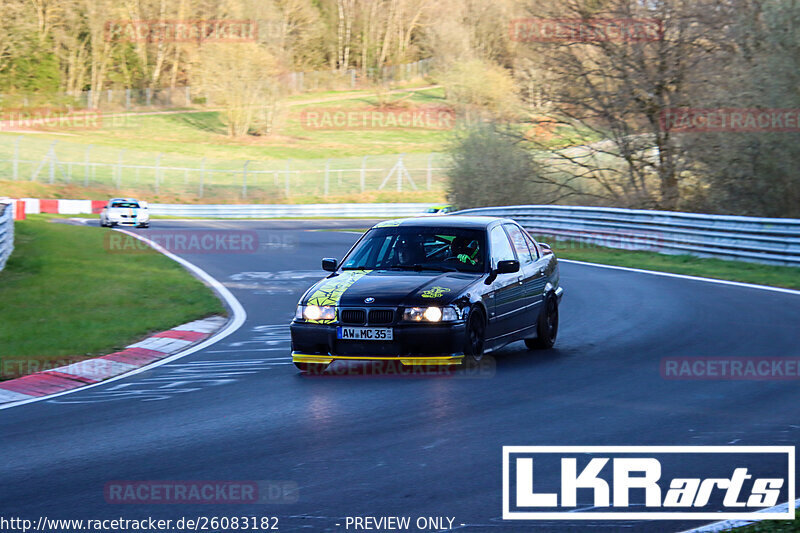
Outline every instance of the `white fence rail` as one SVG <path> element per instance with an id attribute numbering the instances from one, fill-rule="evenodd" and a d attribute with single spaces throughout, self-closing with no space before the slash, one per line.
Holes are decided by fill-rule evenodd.
<path id="1" fill-rule="evenodd" d="M 14 247 L 14 223 L 13 208 L 11 204 L 4 203 L 0 200 L 0 272 L 4 268 L 7 260 L 13 251 Z"/>
<path id="2" fill-rule="evenodd" d="M 175 204 L 149 204 L 151 215 L 164 216 L 187 217 L 239 218 L 324 217 L 364 217 L 385 219 L 389 218 L 414 216 L 422 214 L 430 205 L 421 203 L 377 203 L 373 204 L 317 204 L 295 205 L 197 205 Z"/>
<path id="3" fill-rule="evenodd" d="M 105 147 L 39 139 L 34 136 L 19 136 L 8 142 L 0 142 L 0 175 L 5 179 L 53 184 L 67 184 L 123 191 L 128 195 L 163 195 L 178 198 L 215 198 L 219 201 L 245 201 L 269 203 L 291 198 L 321 198 L 384 191 L 440 191 L 446 188 L 446 171 L 450 161 L 446 153 L 392 154 L 342 158 L 233 161 L 189 158 L 168 154 L 132 152 Z"/>
<path id="4" fill-rule="evenodd" d="M 716 257 L 774 264 L 800 266 L 800 219 L 763 218 L 608 208 L 561 206 L 512 206 L 463 210 L 459 214 L 499 216 L 515 219 L 533 234 L 551 236 L 560 239 L 594 244 L 619 249 L 646 250 L 669 254 L 689 254 L 707 257 Z"/>

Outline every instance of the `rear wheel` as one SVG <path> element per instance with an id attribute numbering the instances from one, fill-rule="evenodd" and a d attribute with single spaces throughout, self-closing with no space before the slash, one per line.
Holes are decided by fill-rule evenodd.
<path id="1" fill-rule="evenodd" d="M 525 339 L 526 346 L 530 349 L 551 349 L 555 343 L 557 337 L 559 321 L 558 304 L 557 298 L 552 293 L 546 298 L 544 307 L 541 312 L 537 324 L 537 337 L 532 339 Z"/>
<path id="2" fill-rule="evenodd" d="M 467 321 L 463 364 L 467 365 L 479 362 L 483 358 L 486 324 L 486 320 L 483 312 L 480 308 L 476 307 L 470 310 L 469 316 Z"/>
<path id="3" fill-rule="evenodd" d="M 295 365 L 301 372 L 311 374 L 322 374 L 326 370 L 330 363 L 312 363 L 294 362 Z"/>

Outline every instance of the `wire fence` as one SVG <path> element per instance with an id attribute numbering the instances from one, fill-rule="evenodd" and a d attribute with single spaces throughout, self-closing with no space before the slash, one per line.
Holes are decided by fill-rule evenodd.
<path id="1" fill-rule="evenodd" d="M 192 107 L 198 105 L 212 106 L 216 104 L 210 94 L 198 87 L 182 86 L 163 88 L 143 88 L 109 89 L 98 91 L 89 90 L 48 96 L 48 102 L 107 111 L 136 110 L 161 108 Z M 283 73 L 276 81 L 264 81 L 265 84 L 276 83 L 291 93 L 299 93 L 323 90 L 333 90 L 354 89 L 362 86 L 368 82 L 384 83 L 410 80 L 428 75 L 433 67 L 433 58 L 428 58 L 412 63 L 385 66 L 379 69 L 373 68 L 364 71 L 353 69 L 343 71 L 331 70 Z M 37 105 L 31 98 L 25 95 L 0 95 L 0 107 Z"/>
<path id="2" fill-rule="evenodd" d="M 322 198 L 382 191 L 443 191 L 446 186 L 447 155 L 440 153 L 420 153 L 320 159 L 255 160 L 235 161 L 185 157 L 173 154 L 135 152 L 96 145 L 44 140 L 29 136 L 19 136 L 14 138 L 5 137 L 12 142 L 0 142 L 0 179 L 56 184 L 73 184 L 79 186 L 168 198 L 279 201 L 295 198 Z"/>

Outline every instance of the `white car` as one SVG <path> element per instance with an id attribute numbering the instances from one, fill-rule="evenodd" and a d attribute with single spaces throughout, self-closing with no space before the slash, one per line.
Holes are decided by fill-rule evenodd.
<path id="1" fill-rule="evenodd" d="M 100 214 L 100 225 L 103 227 L 126 226 L 133 226 L 143 228 L 149 227 L 150 217 L 147 203 L 131 198 L 112 198 L 102 210 Z"/>

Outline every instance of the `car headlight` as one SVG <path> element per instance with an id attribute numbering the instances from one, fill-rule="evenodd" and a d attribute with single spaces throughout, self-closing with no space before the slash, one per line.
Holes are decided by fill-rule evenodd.
<path id="1" fill-rule="evenodd" d="M 440 307 L 433 306 L 429 307 L 417 307 L 405 308 L 402 320 L 412 322 L 450 322 L 458 319 L 458 313 L 454 307 Z"/>
<path id="2" fill-rule="evenodd" d="M 336 310 L 335 306 L 325 306 L 309 305 L 307 306 L 299 305 L 296 310 L 295 319 L 300 320 L 316 321 L 321 320 L 336 320 Z"/>

